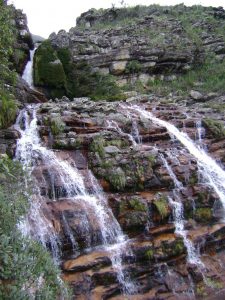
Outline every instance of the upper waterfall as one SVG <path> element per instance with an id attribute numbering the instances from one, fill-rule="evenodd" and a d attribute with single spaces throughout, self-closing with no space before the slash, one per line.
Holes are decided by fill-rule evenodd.
<path id="1" fill-rule="evenodd" d="M 27 63 L 23 73 L 22 77 L 28 84 L 30 88 L 34 88 L 33 83 L 33 61 L 35 52 L 37 48 L 36 46 L 33 50 L 30 50 L 30 59 Z"/>

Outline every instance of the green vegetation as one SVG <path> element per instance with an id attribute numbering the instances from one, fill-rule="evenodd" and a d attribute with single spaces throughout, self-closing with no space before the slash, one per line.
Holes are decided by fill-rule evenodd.
<path id="1" fill-rule="evenodd" d="M 78 62 L 76 63 L 71 61 L 71 55 L 69 50 L 65 48 L 54 50 L 49 41 L 45 40 L 35 53 L 34 68 L 34 79 L 35 85 L 46 87 L 51 97 L 61 97 L 65 95 L 71 98 L 74 97 L 91 97 L 93 100 L 104 99 L 112 101 L 121 99 L 122 95 L 120 89 L 116 84 L 114 77 L 110 75 L 105 75 L 98 72 L 93 72 L 92 67 L 85 62 Z"/>
<path id="2" fill-rule="evenodd" d="M 135 74 L 135 73 L 137 74 L 141 71 L 142 67 L 142 66 L 140 62 L 136 60 L 131 60 L 133 61 L 129 61 L 126 66 L 125 73 L 130 74 Z"/>
<path id="3" fill-rule="evenodd" d="M 116 170 L 112 170 L 110 174 L 108 174 L 107 179 L 115 190 L 120 191 L 124 190 L 124 189 L 126 185 L 126 178 L 125 174 L 121 168 L 117 168 Z"/>
<path id="4" fill-rule="evenodd" d="M 141 200 L 137 198 L 133 198 L 129 200 L 129 206 L 136 211 L 140 211 L 145 212 L 147 211 L 147 207 L 144 203 L 140 201 Z"/>
<path id="5" fill-rule="evenodd" d="M 22 236 L 20 231 L 18 230 L 17 225 L 29 207 L 28 202 L 24 179 L 24 174 L 19 163 L 11 160 L 6 156 L 0 156 L 0 213 L 2 217 L 0 219 L 0 298 L 13 300 L 22 299 L 48 299 L 53 300 L 64 295 L 68 300 L 67 290 L 60 281 L 59 272 L 48 252 L 38 243 Z"/>
<path id="6" fill-rule="evenodd" d="M 53 118 L 52 117 L 50 124 L 50 128 L 53 135 L 59 135 L 61 132 L 62 134 L 65 128 L 65 124 L 61 119 L 60 117 L 56 118 L 57 117 Z"/>
<path id="7" fill-rule="evenodd" d="M 223 122 L 216 120 L 208 118 L 204 118 L 203 121 L 203 126 L 205 126 L 211 133 L 213 137 L 218 138 L 224 138 L 225 136 L 225 130 Z"/>
<path id="8" fill-rule="evenodd" d="M 150 91 L 166 95 L 172 92 L 176 91 L 176 93 L 181 95 L 185 95 L 192 89 L 196 89 L 196 83 L 197 85 L 197 90 L 201 92 L 225 92 L 225 78 L 224 74 L 225 64 L 225 60 L 221 62 L 217 60 L 215 56 L 209 54 L 205 61 L 202 65 L 196 65 L 193 69 L 186 72 L 186 74 L 181 75 L 175 80 L 167 82 L 159 79 L 151 80 L 147 83 L 147 87 Z"/>
<path id="9" fill-rule="evenodd" d="M 167 217 L 168 217 L 170 210 L 169 211 L 169 206 L 167 200 L 167 198 L 166 197 L 162 195 L 158 195 L 156 199 L 155 199 L 153 203 L 162 219 L 163 219 Z"/>
<path id="10" fill-rule="evenodd" d="M 98 153 L 101 158 L 104 158 L 105 154 L 105 149 L 104 151 L 105 143 L 105 139 L 103 137 L 99 136 L 97 136 L 90 145 L 90 151 Z"/>
<path id="11" fill-rule="evenodd" d="M 154 253 L 153 249 L 150 249 L 146 251 L 145 254 L 148 260 L 152 260 L 154 257 Z"/>
<path id="12" fill-rule="evenodd" d="M 12 65 L 10 62 L 12 54 L 13 54 L 14 36 L 15 27 L 12 23 L 12 7 L 6 5 L 6 1 L 0 0 L 0 63 L 0 123 L 0 128 L 6 128 L 14 122 L 16 114 L 16 109 L 17 109 L 15 101 L 13 97 L 7 89 L 5 84 L 13 84 L 15 79 L 15 72 L 12 71 Z"/>
<path id="13" fill-rule="evenodd" d="M 197 208 L 194 212 L 194 217 L 198 222 L 207 223 L 212 220 L 212 216 L 213 217 L 211 208 Z"/>
<path id="14" fill-rule="evenodd" d="M 48 40 L 42 43 L 42 44 L 36 51 L 34 62 L 34 82 L 36 86 L 49 87 L 50 97 L 61 97 L 66 94 L 66 76 L 61 62 L 58 58 L 56 51 L 53 48 Z"/>
<path id="15" fill-rule="evenodd" d="M 6 128 L 12 124 L 15 120 L 16 116 L 17 106 L 15 101 L 12 95 L 4 89 L 1 89 L 0 87 L 0 129 L 2 128 Z"/>

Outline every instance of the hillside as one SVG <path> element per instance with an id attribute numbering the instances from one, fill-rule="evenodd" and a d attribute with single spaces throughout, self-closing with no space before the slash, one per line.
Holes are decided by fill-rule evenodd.
<path id="1" fill-rule="evenodd" d="M 162 7 L 156 5 L 96 10 L 92 9 L 82 14 L 77 20 L 77 26 L 67 31 L 52 34 L 38 46 L 28 68 L 27 60 L 33 47 L 25 15 L 2 1 L 0 12 L 10 13 L 6 23 L 11 34 L 6 42 L 9 52 L 6 60 L 0 57 L 8 71 L 0 86 L 0 107 L 6 107 L 0 113 L 0 223 L 0 265 L 4 272 L 0 277 L 0 299 L 75 299 L 79 300 L 114 299 L 146 300 L 223 299 L 225 284 L 225 226 L 224 222 L 225 206 L 225 126 L 224 119 L 225 97 L 225 11 L 221 8 L 182 5 Z M 34 77 L 34 85 L 26 83 L 21 77 L 21 73 Z M 24 55 L 18 62 L 12 54 L 12 47 Z M 25 29 L 27 33 L 26 40 L 20 38 Z M 15 77 L 15 81 L 8 81 L 9 77 Z M 18 24 L 25 26 L 18 31 Z"/>

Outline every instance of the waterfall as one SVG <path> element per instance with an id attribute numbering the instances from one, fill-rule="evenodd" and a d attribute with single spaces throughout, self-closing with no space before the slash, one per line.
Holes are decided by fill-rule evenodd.
<path id="1" fill-rule="evenodd" d="M 116 271 L 118 280 L 124 293 L 128 294 L 132 294 L 136 292 L 136 287 L 130 280 L 129 276 L 123 272 L 122 258 L 125 253 L 129 251 L 128 242 L 112 212 L 108 206 L 106 197 L 101 189 L 92 173 L 88 170 L 88 176 L 87 180 L 91 187 L 90 192 L 88 192 L 85 186 L 85 182 L 83 177 L 77 168 L 74 162 L 67 161 L 60 159 L 54 151 L 46 148 L 41 143 L 38 133 L 36 110 L 37 106 L 29 106 L 27 110 L 23 110 L 18 117 L 16 125 L 21 134 L 21 138 L 18 142 L 17 146 L 16 157 L 23 164 L 24 168 L 32 178 L 32 171 L 38 166 L 42 164 L 52 168 L 60 179 L 67 198 L 82 207 L 87 215 L 82 224 L 85 231 L 87 230 L 88 234 L 93 236 L 90 240 L 94 240 L 94 232 L 91 232 L 87 223 L 92 218 L 94 223 L 99 225 L 100 233 L 101 245 L 109 254 L 112 264 L 113 269 Z M 39 213 L 36 213 L 36 209 L 33 209 L 33 197 L 31 200 L 31 210 L 28 215 L 26 222 L 21 222 L 20 227 L 24 232 L 28 228 L 30 228 L 27 233 L 37 238 L 45 245 L 51 243 L 51 249 L 55 249 L 55 245 L 60 246 L 57 235 L 52 225 L 44 216 L 41 210 L 41 206 L 44 205 L 45 199 L 41 197 L 39 192 L 37 197 L 39 205 L 38 209 Z M 72 244 L 73 248 L 77 249 L 77 244 L 75 239 L 72 235 L 69 225 L 64 215 L 63 218 L 63 224 L 65 228 L 66 234 L 69 238 Z M 30 218 L 34 212 L 37 217 Z M 59 256 L 59 249 L 55 255 Z"/>
<path id="2" fill-rule="evenodd" d="M 139 133 L 137 122 L 135 119 L 132 119 L 132 127 L 131 134 L 136 142 L 137 144 L 141 144 L 142 143 L 142 139 Z"/>
<path id="3" fill-rule="evenodd" d="M 122 130 L 119 126 L 116 121 L 112 120 L 107 120 L 106 123 L 108 129 L 112 129 L 119 133 L 122 136 L 126 136 L 131 142 L 134 147 L 138 146 L 137 145 L 137 143 L 133 135 L 131 134 L 126 133 L 122 131 Z"/>
<path id="4" fill-rule="evenodd" d="M 183 189 L 183 185 L 177 178 L 171 167 L 169 165 L 165 157 L 161 154 L 161 158 L 165 167 L 167 170 L 170 176 L 173 180 L 175 188 L 173 191 L 174 196 L 173 198 L 169 197 L 168 198 L 170 204 L 173 209 L 174 224 L 175 224 L 176 233 L 181 235 L 183 239 L 185 247 L 186 247 L 188 256 L 188 262 L 189 262 L 200 267 L 204 267 L 191 240 L 189 240 L 187 236 L 187 232 L 185 229 L 185 222 L 183 214 L 184 208 L 179 194 L 182 189 Z"/>
<path id="5" fill-rule="evenodd" d="M 34 88 L 33 83 L 33 60 L 35 52 L 37 48 L 32 49 L 34 50 L 30 50 L 30 59 L 26 65 L 26 66 L 23 73 L 22 77 L 28 84 L 30 88 Z"/>
<path id="6" fill-rule="evenodd" d="M 185 147 L 189 152 L 191 154 L 196 158 L 200 171 L 205 181 L 205 183 L 212 187 L 214 191 L 218 194 L 218 195 L 225 210 L 225 171 L 217 164 L 215 160 L 208 155 L 202 148 L 197 145 L 191 140 L 187 134 L 183 132 L 178 130 L 175 126 L 167 122 L 156 117 L 151 113 L 137 106 L 131 106 L 130 109 L 137 112 L 139 115 L 152 121 L 153 123 L 166 128 L 168 132 L 177 138 Z"/>
<path id="7" fill-rule="evenodd" d="M 204 138 L 205 131 L 203 127 L 202 126 L 202 122 L 203 121 L 200 120 L 196 121 L 197 137 L 197 141 L 198 141 L 201 146 L 202 144 L 202 138 Z"/>

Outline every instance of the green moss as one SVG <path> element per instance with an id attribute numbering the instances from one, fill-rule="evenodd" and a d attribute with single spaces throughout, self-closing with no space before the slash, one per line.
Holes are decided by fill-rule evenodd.
<path id="1" fill-rule="evenodd" d="M 218 138 L 224 138 L 225 136 L 225 130 L 223 122 L 216 120 L 208 118 L 204 118 L 203 121 L 203 126 L 204 126 L 212 133 L 213 137 Z"/>
<path id="2" fill-rule="evenodd" d="M 104 151 L 105 143 L 106 143 L 104 138 L 100 136 L 96 137 L 95 138 L 92 143 L 91 143 L 89 147 L 90 151 L 98 153 L 101 158 L 104 158 L 105 156 L 105 149 Z"/>
<path id="3" fill-rule="evenodd" d="M 185 249 L 185 247 L 182 239 L 180 239 L 176 241 L 174 246 L 173 251 L 174 255 L 179 255 L 183 253 L 184 253 Z"/>
<path id="4" fill-rule="evenodd" d="M 137 198 L 134 198 L 129 200 L 129 204 L 130 208 L 136 210 L 134 211 L 139 211 L 146 212 L 147 210 L 147 206 Z"/>
<path id="5" fill-rule="evenodd" d="M 106 160 L 107 161 L 102 161 L 101 166 L 101 168 L 105 169 L 109 170 L 107 169 L 112 169 L 113 165 L 114 164 L 110 161 Z"/>
<path id="6" fill-rule="evenodd" d="M 65 128 L 65 124 L 61 119 L 60 117 L 56 118 L 52 118 L 50 122 L 50 126 L 52 134 L 55 135 L 59 135 L 61 132 L 62 134 Z"/>
<path id="7" fill-rule="evenodd" d="M 126 185 L 126 177 L 122 169 L 120 168 L 115 169 L 117 170 L 112 170 L 108 176 L 107 177 L 108 180 L 114 189 L 120 191 L 124 190 L 124 189 Z"/>
<path id="8" fill-rule="evenodd" d="M 156 198 L 153 203 L 155 206 L 158 212 L 162 219 L 166 218 L 167 217 L 168 217 L 170 210 L 169 211 L 169 206 L 167 200 L 168 199 L 164 196 L 159 195 L 161 196 L 157 198 Z"/>
<path id="9" fill-rule="evenodd" d="M 150 154 L 147 158 L 151 166 L 151 167 L 155 165 L 156 161 L 156 159 L 155 155 Z"/>
<path id="10" fill-rule="evenodd" d="M 146 256 L 148 260 L 152 260 L 154 257 L 154 251 L 151 249 L 150 249 L 145 252 L 145 256 Z"/>
<path id="11" fill-rule="evenodd" d="M 194 213 L 194 218 L 198 221 L 204 223 L 208 223 L 211 219 L 212 221 L 212 212 L 211 208 L 197 208 Z"/>
<path id="12" fill-rule="evenodd" d="M 113 140 L 106 141 L 105 146 L 109 146 L 110 145 L 115 146 L 119 148 L 123 148 L 129 146 L 129 142 L 127 140 L 115 139 L 111 139 Z"/>
<path id="13" fill-rule="evenodd" d="M 222 289 L 224 285 L 220 280 L 208 277 L 205 277 L 205 281 L 206 285 L 214 289 Z"/>
<path id="14" fill-rule="evenodd" d="M 191 185 L 192 186 L 197 184 L 198 182 L 198 175 L 195 173 L 193 173 L 189 178 L 189 182 L 188 180 L 189 185 Z"/>

